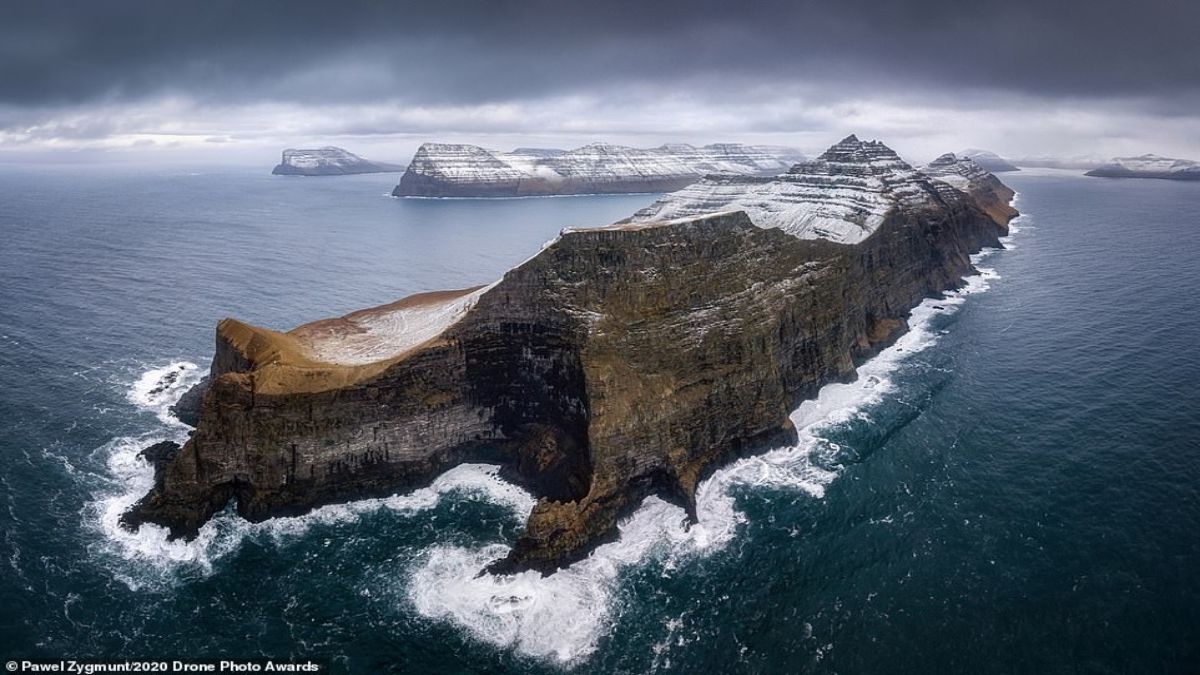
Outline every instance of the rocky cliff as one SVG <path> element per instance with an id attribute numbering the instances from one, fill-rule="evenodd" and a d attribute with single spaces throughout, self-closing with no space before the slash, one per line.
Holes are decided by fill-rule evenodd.
<path id="1" fill-rule="evenodd" d="M 946 153 L 920 169 L 923 174 L 945 182 L 958 189 L 971 195 L 978 206 L 999 222 L 1006 222 L 1017 215 L 1016 209 L 1012 207 L 1011 203 L 1015 195 L 1014 191 L 972 159 L 967 157 L 959 157 L 952 153 Z"/>
<path id="2" fill-rule="evenodd" d="M 338 147 L 329 146 L 316 149 L 285 149 L 282 154 L 281 163 L 274 167 L 272 175 L 290 175 L 321 176 L 397 172 L 404 170 L 403 166 L 369 161 Z"/>
<path id="3" fill-rule="evenodd" d="M 1200 162 L 1183 159 L 1167 158 L 1151 154 L 1134 157 L 1116 158 L 1086 173 L 1087 176 L 1111 177 L 1149 178 L 1179 180 L 1200 180 Z"/>
<path id="4" fill-rule="evenodd" d="M 409 489 L 464 461 L 496 461 L 540 498 L 509 556 L 495 564 L 495 570 L 551 569 L 576 559 L 614 532 L 617 520 L 649 494 L 662 494 L 694 512 L 695 489 L 707 472 L 733 456 L 795 439 L 787 414 L 826 383 L 851 377 L 858 362 L 904 331 L 907 312 L 923 298 L 953 287 L 971 270 L 970 253 L 997 244 L 1009 218 L 991 216 L 972 193 L 914 171 L 884 146 L 850 137 L 815 161 L 777 179 L 788 186 L 766 191 L 796 208 L 844 214 L 857 229 L 870 222 L 870 232 L 851 246 L 754 223 L 755 214 L 741 210 L 564 231 L 538 254 L 488 287 L 415 295 L 393 304 L 277 333 L 228 319 L 219 324 L 210 382 L 200 398 L 197 429 L 181 450 L 155 449 L 159 469 L 155 487 L 125 516 L 126 525 L 156 522 L 188 536 L 233 498 L 241 515 L 253 520 L 303 512 L 318 505 Z"/>
<path id="5" fill-rule="evenodd" d="M 640 149 L 596 142 L 570 151 L 548 149 L 520 148 L 509 153 L 493 152 L 474 145 L 426 143 L 421 146 L 393 192 L 395 196 L 446 197 L 507 197 L 548 195 L 659 192 L 675 191 L 709 173 L 768 175 L 785 171 L 798 152 L 785 148 L 770 149 L 739 144 L 712 144 L 699 147 L 683 144 L 670 144 L 651 149 Z"/>

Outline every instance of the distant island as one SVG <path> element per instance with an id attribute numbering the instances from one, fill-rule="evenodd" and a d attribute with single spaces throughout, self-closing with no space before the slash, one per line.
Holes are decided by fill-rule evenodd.
<path id="1" fill-rule="evenodd" d="M 995 173 L 1002 172 L 1020 171 L 1019 167 L 993 152 L 979 149 L 966 149 L 958 153 L 959 156 L 971 159 L 987 171 Z"/>
<path id="2" fill-rule="evenodd" d="M 405 168 L 401 165 L 369 161 L 339 147 L 327 146 L 314 149 L 287 149 L 282 152 L 281 163 L 275 166 L 272 175 L 324 176 L 400 172 Z"/>
<path id="3" fill-rule="evenodd" d="M 1012 163 L 1022 168 L 1044 168 L 1070 170 L 1090 170 L 1098 167 L 1105 163 L 1104 159 L 1097 157 L 1085 155 L 1068 156 L 1064 157 L 1049 155 L 1039 155 L 1035 156 L 1028 156 L 1012 159 Z"/>
<path id="4" fill-rule="evenodd" d="M 818 157 L 773 177 L 715 173 L 621 222 L 601 228 L 569 229 L 490 285 L 413 295 L 393 303 L 280 332 L 228 319 L 219 322 L 210 377 L 189 400 L 196 429 L 182 447 L 170 442 L 150 447 L 143 454 L 155 467 L 154 485 L 123 517 L 125 528 L 153 522 L 169 528 L 172 536 L 194 537 L 206 521 L 230 502 L 249 520 L 300 514 L 325 504 L 412 490 L 462 462 L 493 462 L 539 498 L 507 557 L 491 563 L 492 571 L 551 570 L 579 559 L 616 533 L 617 522 L 652 494 L 680 503 L 695 521 L 697 486 L 715 467 L 744 454 L 797 442 L 789 413 L 829 382 L 849 380 L 860 363 L 904 333 L 912 307 L 958 285 L 974 271 L 970 254 L 999 244 L 1013 216 L 1012 191 L 970 159 L 946 155 L 918 171 L 882 143 L 849 136 Z"/>
<path id="5" fill-rule="evenodd" d="M 1146 178 L 1180 180 L 1200 180 L 1200 162 L 1185 159 L 1167 158 L 1152 154 L 1147 154 L 1136 157 L 1116 158 L 1086 173 L 1087 176 L 1118 178 Z"/>
<path id="6" fill-rule="evenodd" d="M 668 192 L 682 188 L 708 174 L 773 175 L 785 171 L 804 157 L 798 150 L 778 146 L 756 146 L 732 143 L 704 145 L 668 144 L 653 149 L 641 149 L 605 143 L 594 143 L 572 150 L 521 148 L 505 153 L 465 144 L 425 143 L 418 150 L 393 192 L 397 197 L 470 197 L 474 198 L 657 192 Z"/>

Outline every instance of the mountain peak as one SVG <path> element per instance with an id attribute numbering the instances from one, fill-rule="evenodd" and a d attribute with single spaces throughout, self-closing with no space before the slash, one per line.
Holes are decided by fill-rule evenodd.
<path id="1" fill-rule="evenodd" d="M 862 141 L 856 135 L 851 134 L 825 151 L 816 161 L 828 164 L 867 167 L 868 173 L 878 173 L 877 168 L 889 169 L 893 167 L 911 169 L 891 148 L 878 141 Z M 801 163 L 794 168 L 792 172 L 805 172 L 805 164 Z"/>

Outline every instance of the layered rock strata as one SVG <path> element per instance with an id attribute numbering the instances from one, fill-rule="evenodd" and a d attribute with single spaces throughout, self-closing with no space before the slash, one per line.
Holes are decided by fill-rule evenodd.
<path id="1" fill-rule="evenodd" d="M 712 144 L 700 147 L 683 144 L 671 144 L 651 149 L 640 149 L 604 143 L 595 143 L 568 151 L 547 149 L 521 148 L 509 153 L 494 152 L 474 145 L 427 143 L 421 146 L 393 192 L 395 196 L 442 197 L 498 197 L 653 192 L 667 192 L 678 189 L 709 173 L 768 175 L 785 171 L 799 153 L 787 148 L 769 148 L 736 144 Z"/>
<path id="2" fill-rule="evenodd" d="M 974 199 L 975 203 L 998 222 L 1006 222 L 1019 214 L 1011 204 L 1016 193 L 970 157 L 959 157 L 952 153 L 945 153 L 919 170 L 924 174 L 949 184 L 959 190 L 969 194 Z"/>
<path id="3" fill-rule="evenodd" d="M 799 236 L 782 227 L 761 227 L 743 210 L 567 231 L 491 286 L 413 296 L 393 304 L 307 325 L 282 333 L 227 319 L 218 324 L 216 352 L 191 439 L 174 454 L 157 447 L 158 476 L 154 488 L 125 516 L 127 527 L 151 521 L 187 537 L 232 499 L 240 515 L 252 520 L 304 512 L 321 504 L 393 493 L 420 485 L 466 460 L 496 462 L 540 498 L 510 553 L 494 570 L 554 569 L 580 557 L 615 532 L 618 519 L 652 493 L 673 499 L 693 514 L 696 488 L 707 472 L 736 455 L 795 440 L 788 413 L 827 383 L 852 377 L 856 365 L 904 330 L 909 310 L 922 299 L 954 287 L 971 271 L 970 253 L 997 243 L 1008 227 L 1005 213 L 995 217 L 970 193 L 914 171 L 883 146 L 850 137 L 806 169 L 815 188 L 794 193 L 789 204 L 824 209 L 833 193 L 856 228 L 870 217 L 871 232 L 852 245 Z"/>

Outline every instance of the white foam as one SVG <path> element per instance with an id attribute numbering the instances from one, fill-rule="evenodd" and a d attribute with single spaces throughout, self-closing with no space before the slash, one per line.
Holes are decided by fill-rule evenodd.
<path id="1" fill-rule="evenodd" d="M 911 311 L 908 331 L 893 344 L 859 367 L 857 378 L 851 383 L 832 383 L 822 388 L 815 399 L 805 402 L 789 416 L 798 431 L 798 444 L 742 459 L 718 470 L 697 489 L 697 524 L 687 527 L 683 510 L 654 497 L 648 498 L 634 514 L 621 523 L 619 540 L 598 547 L 588 558 L 544 577 L 533 571 L 507 577 L 478 573 L 490 562 L 507 554 L 508 546 L 495 544 L 479 548 L 442 545 L 427 551 L 410 569 L 408 597 L 420 614 L 460 625 L 477 639 L 504 648 L 569 664 L 585 660 L 597 647 L 613 617 L 620 570 L 654 559 L 670 570 L 692 557 L 711 555 L 732 541 L 746 516 L 736 508 L 733 487 L 750 486 L 799 491 L 820 498 L 839 473 L 818 461 L 839 448 L 822 436 L 826 431 L 864 415 L 867 408 L 882 401 L 896 386 L 891 377 L 906 358 L 935 344 L 940 334 L 931 327 L 935 317 L 956 312 L 968 296 L 988 290 L 990 281 L 999 277 L 994 270 L 979 267 L 979 273 L 966 278 L 962 287 L 936 299 L 926 299 Z"/>
<path id="2" fill-rule="evenodd" d="M 133 532 L 119 525 L 121 516 L 153 486 L 153 468 L 139 454 L 142 449 L 158 441 L 186 439 L 160 436 L 119 437 L 98 450 L 106 457 L 107 467 L 118 489 L 99 496 L 88 508 L 89 522 L 105 536 L 100 549 L 117 559 L 135 565 L 122 570 L 123 580 L 132 587 L 169 581 L 183 567 L 211 575 L 216 561 L 235 550 L 249 537 L 266 539 L 280 545 L 293 541 L 314 526 L 353 522 L 365 515 L 385 509 L 397 514 L 410 516 L 434 508 L 444 498 L 470 494 L 509 508 L 521 519 L 527 516 L 535 501 L 528 493 L 499 478 L 499 467 L 483 464 L 462 464 L 441 475 L 430 485 L 407 494 L 324 506 L 302 516 L 273 518 L 259 523 L 249 523 L 228 509 L 206 523 L 193 540 L 170 540 L 167 528 L 145 523 Z"/>
<path id="3" fill-rule="evenodd" d="M 143 373 L 131 386 L 126 394 L 127 399 L 134 404 L 155 413 L 159 420 L 168 425 L 182 425 L 170 412 L 170 407 L 179 400 L 180 396 L 197 383 L 203 376 L 201 369 L 194 363 L 186 361 L 176 361 L 164 366 L 153 368 Z"/>
<path id="4" fill-rule="evenodd" d="M 349 522 L 382 509 L 404 515 L 414 515 L 433 508 L 443 499 L 475 494 L 490 502 L 509 507 L 518 518 L 525 519 L 535 503 L 532 495 L 499 478 L 499 467 L 485 464 L 462 464 L 441 475 L 427 487 L 402 495 L 325 506 L 303 516 L 276 518 L 259 523 L 247 522 L 228 509 L 207 522 L 194 540 L 170 540 L 168 529 L 147 523 L 132 532 L 119 525 L 121 516 L 154 486 L 153 466 L 139 455 L 144 448 L 167 439 L 184 444 L 188 430 L 168 413 L 170 407 L 199 377 L 191 377 L 199 370 L 194 364 L 179 362 L 145 372 L 130 388 L 126 397 L 136 405 L 155 411 L 167 427 L 159 433 L 116 438 L 96 450 L 108 470 L 111 489 L 101 491 L 85 510 L 87 522 L 104 536 L 93 548 L 118 562 L 117 577 L 132 588 L 173 583 L 182 568 L 211 575 L 216 561 L 238 548 L 247 537 L 263 537 L 281 545 L 293 540 L 315 525 Z M 168 373 L 179 373 L 166 388 L 160 386 Z"/>
<path id="5" fill-rule="evenodd" d="M 971 294 L 986 291 L 997 275 L 993 269 L 977 267 L 979 273 L 965 279 L 963 286 L 939 299 L 927 299 L 911 311 L 908 331 L 891 346 L 859 367 L 856 381 L 825 385 L 814 400 L 806 401 L 789 416 L 799 432 L 798 444 L 740 460 L 720 469 L 697 488 L 697 523 L 689 527 L 683 510 L 656 497 L 647 498 L 635 512 L 620 523 L 618 540 L 597 547 L 586 559 L 544 577 L 535 572 L 501 576 L 479 573 L 487 564 L 508 554 L 509 546 L 499 544 L 471 547 L 441 544 L 428 549 L 407 565 L 405 596 L 420 615 L 457 624 L 481 642 L 570 665 L 588 659 L 618 616 L 614 613 L 622 570 L 655 559 L 669 570 L 694 557 L 711 555 L 732 541 L 746 516 L 736 508 L 733 487 L 750 486 L 799 491 L 820 498 L 839 472 L 818 461 L 839 449 L 822 435 L 831 428 L 857 418 L 896 387 L 891 377 L 906 358 L 937 343 L 933 318 L 955 312 Z M 207 523 L 193 542 L 168 541 L 165 529 L 146 524 L 133 533 L 118 526 L 119 516 L 152 486 L 152 468 L 136 454 L 159 437 L 119 438 L 103 448 L 118 490 L 94 503 L 94 520 L 109 552 L 128 562 L 145 563 L 137 574 L 118 575 L 134 589 L 150 579 L 167 579 L 162 570 L 187 565 L 211 574 L 213 563 L 251 536 L 265 536 L 283 545 L 316 524 L 347 522 L 383 508 L 410 516 L 433 508 L 446 496 L 466 491 L 509 507 L 516 518 L 525 519 L 535 502 L 529 494 L 499 478 L 496 466 L 463 464 L 437 478 L 429 487 L 404 495 L 322 507 L 307 515 L 252 524 L 227 511 Z M 1020 217 L 1009 224 L 1012 235 L 1019 231 Z M 148 372 L 134 387 L 143 390 L 143 380 L 155 381 Z M 986 251 L 971 258 L 975 264 L 991 253 Z M 131 392 L 129 399 L 154 398 Z"/>
<path id="6" fill-rule="evenodd" d="M 427 551 L 412 568 L 408 581 L 408 597 L 420 615 L 455 622 L 479 640 L 534 656 L 572 663 L 593 653 L 612 618 L 613 592 L 621 569 L 646 559 L 654 548 L 666 548 L 689 538 L 684 511 L 652 496 L 646 500 L 639 510 L 621 524 L 618 540 L 598 547 L 588 558 L 548 576 L 531 571 L 513 575 L 478 574 L 490 562 L 505 555 L 510 548 L 499 543 L 475 549 L 453 546 L 437 546 Z"/>

